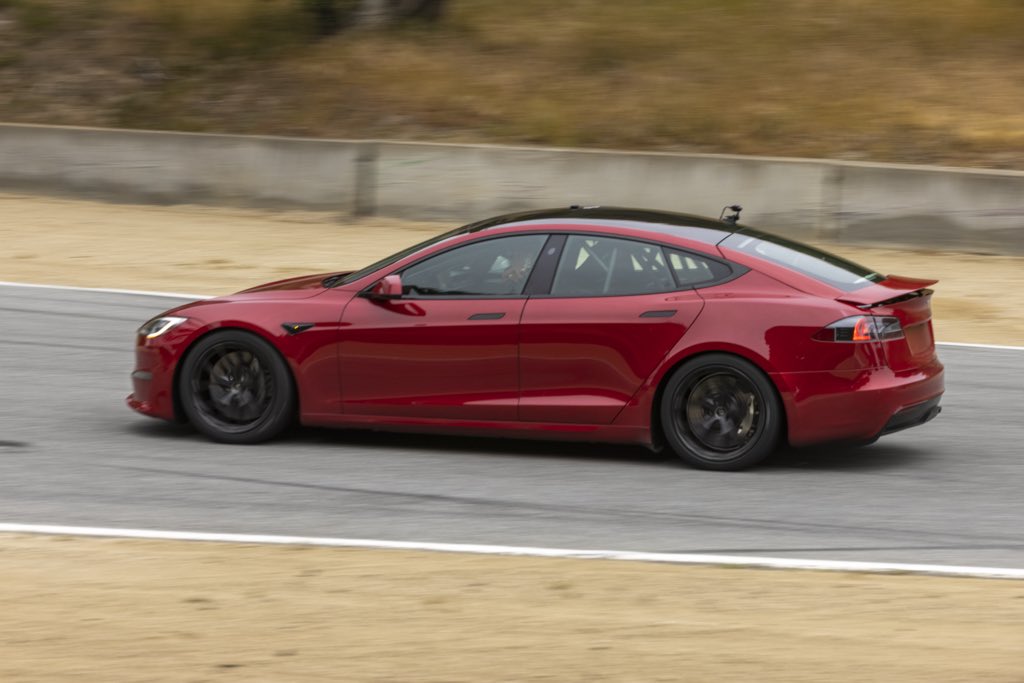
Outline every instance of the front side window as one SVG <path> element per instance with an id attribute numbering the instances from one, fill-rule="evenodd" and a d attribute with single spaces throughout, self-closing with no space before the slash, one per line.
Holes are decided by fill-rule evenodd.
<path id="1" fill-rule="evenodd" d="M 573 235 L 568 239 L 555 275 L 551 295 L 570 297 L 633 295 L 670 291 L 677 288 L 661 247 L 651 244 L 610 237 Z"/>
<path id="2" fill-rule="evenodd" d="M 429 258 L 411 266 L 402 273 L 403 294 L 411 297 L 422 296 L 516 296 L 521 295 L 547 237 L 541 233 L 489 239 L 458 247 Z"/>

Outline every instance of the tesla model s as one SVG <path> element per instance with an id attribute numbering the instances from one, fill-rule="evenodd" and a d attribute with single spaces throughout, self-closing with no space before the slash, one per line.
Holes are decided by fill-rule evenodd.
<path id="1" fill-rule="evenodd" d="M 884 275 L 818 249 L 741 224 L 735 216 L 719 220 L 669 212 L 606 207 L 573 207 L 505 215 L 466 225 L 357 271 L 296 277 L 177 307 L 145 323 L 138 331 L 130 407 L 149 416 L 189 422 L 201 433 L 221 443 L 253 443 L 272 439 L 293 424 L 631 443 L 669 449 L 690 466 L 720 470 L 742 469 L 763 460 L 782 442 L 801 445 L 832 441 L 869 443 L 884 434 L 925 423 L 938 413 L 944 377 L 933 339 L 930 302 L 934 281 Z"/>

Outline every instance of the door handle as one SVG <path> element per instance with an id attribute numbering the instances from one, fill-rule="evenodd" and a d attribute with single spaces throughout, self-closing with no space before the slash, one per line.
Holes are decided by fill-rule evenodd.
<path id="1" fill-rule="evenodd" d="M 676 312 L 673 308 L 668 310 L 651 310 L 641 313 L 639 317 L 644 318 L 666 318 L 674 316 Z"/>
<path id="2" fill-rule="evenodd" d="M 494 312 L 492 313 L 479 313 L 473 314 L 469 316 L 468 320 L 494 320 L 503 318 L 505 316 L 505 312 Z"/>

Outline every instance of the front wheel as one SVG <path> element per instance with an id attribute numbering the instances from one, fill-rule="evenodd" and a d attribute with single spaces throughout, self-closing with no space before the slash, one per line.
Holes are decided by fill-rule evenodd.
<path id="1" fill-rule="evenodd" d="M 239 330 L 223 330 L 202 338 L 189 352 L 179 373 L 178 390 L 184 412 L 197 430 L 215 441 L 239 444 L 257 443 L 271 439 L 288 427 L 294 416 L 294 392 L 292 378 L 288 368 L 271 344 L 253 334 Z"/>
<path id="2" fill-rule="evenodd" d="M 741 470 L 760 462 L 773 451 L 780 437 L 783 419 L 781 406 L 770 380 L 755 366 L 742 358 L 726 354 L 707 354 L 686 362 L 673 373 L 663 393 L 660 408 L 661 421 L 666 440 L 678 457 L 691 466 L 703 469 L 726 471 Z"/>

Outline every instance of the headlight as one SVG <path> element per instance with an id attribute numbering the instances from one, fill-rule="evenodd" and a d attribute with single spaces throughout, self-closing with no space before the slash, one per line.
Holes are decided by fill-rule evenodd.
<path id="1" fill-rule="evenodd" d="M 185 322 L 188 318 L 171 316 L 166 316 L 151 320 L 143 325 L 138 330 L 138 334 L 148 339 L 153 339 L 163 334 L 173 328 Z"/>

